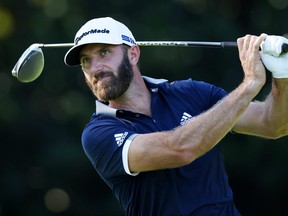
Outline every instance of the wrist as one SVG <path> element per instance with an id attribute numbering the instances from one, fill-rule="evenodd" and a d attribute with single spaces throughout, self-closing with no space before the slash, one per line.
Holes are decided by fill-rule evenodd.
<path id="1" fill-rule="evenodd" d="M 242 93 L 243 97 L 244 95 L 248 96 L 251 100 L 258 94 L 264 85 L 266 80 L 267 79 L 251 79 L 245 78 L 241 85 L 240 85 L 242 89 Z"/>

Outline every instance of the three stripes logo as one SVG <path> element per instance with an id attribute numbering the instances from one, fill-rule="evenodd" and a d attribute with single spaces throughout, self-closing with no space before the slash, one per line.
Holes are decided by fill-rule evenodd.
<path id="1" fill-rule="evenodd" d="M 190 121 L 192 120 L 190 119 L 194 118 L 189 114 L 185 112 L 184 112 L 181 119 L 180 124 L 183 125 L 189 122 Z"/>
<path id="2" fill-rule="evenodd" d="M 128 132 L 126 132 L 122 133 L 114 134 L 114 137 L 116 142 L 118 146 L 121 146 L 123 144 L 124 140 L 128 134 Z"/>

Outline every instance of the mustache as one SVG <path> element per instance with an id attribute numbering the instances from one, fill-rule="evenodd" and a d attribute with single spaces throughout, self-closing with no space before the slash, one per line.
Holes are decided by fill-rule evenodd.
<path id="1" fill-rule="evenodd" d="M 113 73 L 110 71 L 102 71 L 100 72 L 95 74 L 94 77 L 97 81 L 100 79 L 101 79 L 106 76 L 110 76 L 108 75 L 113 76 Z"/>

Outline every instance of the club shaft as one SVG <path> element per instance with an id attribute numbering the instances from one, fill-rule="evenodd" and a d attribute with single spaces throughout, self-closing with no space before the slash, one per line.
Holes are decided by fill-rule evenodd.
<path id="1" fill-rule="evenodd" d="M 139 46 L 163 46 L 182 47 L 197 47 L 216 48 L 227 48 L 231 47 L 234 48 L 238 47 L 236 42 L 227 41 L 219 42 L 215 42 L 195 41 L 138 41 L 137 44 Z M 75 44 L 71 43 L 58 43 L 56 44 L 38 44 L 38 48 L 49 47 L 53 48 L 58 47 L 71 47 Z M 288 53 L 288 44 L 284 43 L 282 46 L 282 53 Z"/>
<path id="2" fill-rule="evenodd" d="M 233 47 L 237 47 L 237 43 L 235 42 L 208 42 L 190 41 L 138 41 L 137 44 L 139 46 L 167 46 L 186 47 L 211 47 L 220 48 Z"/>
<path id="3" fill-rule="evenodd" d="M 190 41 L 138 41 L 137 44 L 139 46 L 166 46 L 185 47 L 213 47 L 220 48 L 233 47 L 237 47 L 237 43 L 235 42 L 208 42 Z M 45 47 L 49 48 L 49 47 L 53 48 L 58 47 L 71 47 L 75 44 L 71 43 L 60 43 L 56 44 L 39 44 L 39 46 L 40 48 Z"/>
<path id="4" fill-rule="evenodd" d="M 73 43 L 58 43 L 56 44 L 39 44 L 40 49 L 41 48 L 45 47 L 46 49 L 46 47 L 49 48 L 55 48 L 60 47 L 58 48 L 63 47 L 71 47 L 75 44 Z"/>

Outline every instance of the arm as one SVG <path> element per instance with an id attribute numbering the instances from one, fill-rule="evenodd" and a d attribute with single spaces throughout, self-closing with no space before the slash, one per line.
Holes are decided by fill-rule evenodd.
<path id="1" fill-rule="evenodd" d="M 261 60 L 270 71 L 274 77 L 272 81 L 272 90 L 264 102 L 252 102 L 247 109 L 239 119 L 233 130 L 240 133 L 255 135 L 268 138 L 278 138 L 288 134 L 288 116 L 287 112 L 288 104 L 288 83 L 287 74 L 288 70 L 287 63 L 287 54 L 281 55 L 281 47 L 283 50 L 283 43 L 287 43 L 287 39 L 279 36 L 266 36 L 265 43 L 262 43 L 260 52 Z M 247 59 L 243 55 L 241 59 L 244 70 L 249 70 L 249 54 Z M 258 62 L 259 67 L 263 67 L 263 63 Z"/>
<path id="2" fill-rule="evenodd" d="M 266 82 L 265 70 L 262 64 L 259 66 L 260 59 L 259 54 L 259 47 L 265 36 L 257 37 L 248 36 L 238 40 L 240 59 L 249 54 L 249 61 L 245 62 L 247 69 L 244 70 L 244 80 L 237 88 L 209 110 L 202 114 L 194 118 L 190 122 L 171 131 L 138 135 L 132 142 L 128 152 L 128 159 L 129 167 L 132 172 L 137 172 L 177 167 L 189 164 L 194 160 L 204 154 L 216 145 L 233 127 L 237 121 Z"/>
<path id="3" fill-rule="evenodd" d="M 269 138 L 278 138 L 284 136 L 288 134 L 288 79 L 273 79 L 272 84 L 272 88 L 271 92 L 268 96 L 264 102 L 252 102 L 247 109 L 239 119 L 237 123 L 233 129 L 235 132 L 253 135 Z"/>

